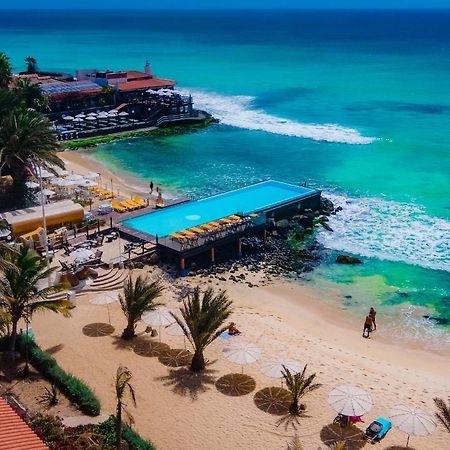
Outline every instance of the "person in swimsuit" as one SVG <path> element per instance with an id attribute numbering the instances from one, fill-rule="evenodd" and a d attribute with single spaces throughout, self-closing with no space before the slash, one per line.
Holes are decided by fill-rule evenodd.
<path id="1" fill-rule="evenodd" d="M 372 318 L 373 326 L 373 327 L 374 332 L 377 328 L 376 323 L 376 314 L 377 314 L 376 310 L 372 307 L 371 307 L 369 312 L 369 316 Z"/>
<path id="2" fill-rule="evenodd" d="M 367 315 L 365 319 L 362 337 L 369 338 L 370 336 L 370 334 L 373 330 L 373 319 L 369 316 L 371 315 Z"/>
<path id="3" fill-rule="evenodd" d="M 233 336 L 241 334 L 241 333 L 234 322 L 231 322 L 228 328 L 228 334 Z"/>

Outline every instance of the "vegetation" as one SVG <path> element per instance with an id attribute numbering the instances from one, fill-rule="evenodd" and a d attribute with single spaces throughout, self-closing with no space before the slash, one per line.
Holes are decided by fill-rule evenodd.
<path id="1" fill-rule="evenodd" d="M 47 295 L 65 289 L 61 284 L 42 288 L 38 286 L 46 281 L 55 269 L 47 267 L 47 260 L 42 258 L 34 251 L 26 247 L 19 248 L 4 245 L 1 249 L 0 268 L 0 309 L 9 315 L 11 323 L 11 329 L 9 354 L 11 361 L 15 360 L 17 329 L 19 320 L 24 319 L 29 322 L 35 312 L 48 310 L 62 314 L 66 317 L 70 316 L 71 303 L 65 300 L 48 300 Z"/>
<path id="2" fill-rule="evenodd" d="M 439 398 L 434 398 L 434 402 L 437 409 L 437 411 L 435 414 L 436 417 L 446 429 L 450 434 L 450 398 L 449 396 L 448 403 L 447 405 L 444 400 Z"/>
<path id="3" fill-rule="evenodd" d="M 149 136 L 160 137 L 182 134 L 195 131 L 207 127 L 210 122 L 206 121 L 206 123 L 189 125 L 160 128 L 148 130 L 136 130 L 119 133 L 112 135 L 95 137 L 63 143 L 64 147 L 68 149 L 73 149 L 86 148 L 98 145 L 112 142 L 116 140 L 145 137 Z"/>
<path id="4" fill-rule="evenodd" d="M 183 301 L 183 306 L 180 308 L 182 319 L 173 314 L 173 316 L 182 329 L 187 338 L 193 346 L 194 352 L 190 369 L 195 372 L 202 371 L 205 367 L 204 351 L 227 327 L 222 325 L 227 320 L 231 313 L 231 309 L 232 301 L 228 299 L 226 292 L 221 292 L 215 295 L 213 289 L 210 288 L 205 291 L 202 298 L 198 286 L 190 297 Z"/>
<path id="5" fill-rule="evenodd" d="M 124 339 L 130 339 L 135 337 L 135 330 L 137 322 L 140 320 L 143 314 L 156 308 L 155 307 L 160 305 L 160 303 L 155 303 L 155 301 L 161 294 L 164 288 L 159 281 L 151 282 L 146 278 L 139 275 L 134 281 L 130 276 L 124 284 L 124 295 L 118 295 L 122 310 L 127 320 L 127 325 L 123 332 L 121 337 Z"/>
<path id="6" fill-rule="evenodd" d="M 292 374 L 287 367 L 283 366 L 283 377 L 285 381 L 287 389 L 291 395 L 291 403 L 289 408 L 289 412 L 291 415 L 298 416 L 306 409 L 305 405 L 300 403 L 300 399 L 304 397 L 308 393 L 321 387 L 321 384 L 314 384 L 313 382 L 316 376 L 315 372 L 307 377 L 306 376 L 307 365 L 306 364 L 301 373 Z"/>
<path id="7" fill-rule="evenodd" d="M 42 110 L 46 109 L 48 105 L 47 98 L 43 94 L 41 87 L 37 84 L 33 83 L 27 78 L 21 78 L 16 80 L 14 86 L 13 90 L 16 94 L 18 99 L 23 102 L 26 108 L 31 108 L 37 110 Z"/>
<path id="8" fill-rule="evenodd" d="M 12 79 L 12 68 L 9 57 L 3 52 L 0 52 L 0 89 L 7 89 Z"/>
<path id="9" fill-rule="evenodd" d="M 31 74 L 37 72 L 37 63 L 36 59 L 32 56 L 28 56 L 24 59 L 27 69 L 27 73 Z"/>
<path id="10" fill-rule="evenodd" d="M 46 386 L 44 394 L 39 397 L 38 402 L 47 406 L 48 407 L 54 406 L 58 404 L 59 402 L 59 391 L 55 385 L 54 383 L 51 383 L 50 389 Z"/>
<path id="11" fill-rule="evenodd" d="M 30 426 L 41 438 L 51 450 L 61 449 L 80 450 L 114 450 L 115 446 L 115 429 L 116 421 L 114 416 L 110 416 L 107 420 L 98 425 L 86 425 L 74 427 L 64 427 L 62 421 L 59 417 L 37 414 L 29 420 Z M 142 438 L 134 431 L 124 424 L 122 435 L 124 440 L 128 443 L 129 450 L 155 450 L 151 443 Z"/>
<path id="12" fill-rule="evenodd" d="M 295 435 L 292 440 L 288 445 L 287 450 L 302 450 L 303 448 L 300 442 L 298 435 Z"/>
<path id="13" fill-rule="evenodd" d="M 117 370 L 115 386 L 117 403 L 116 410 L 117 414 L 116 427 L 116 449 L 121 450 L 122 436 L 122 413 L 124 405 L 124 401 L 125 393 L 128 390 L 132 399 L 134 406 L 136 406 L 136 401 L 134 389 L 130 382 L 132 378 L 132 374 L 130 370 L 123 366 L 119 366 L 118 370 Z M 132 422 L 132 418 L 128 413 L 128 415 Z"/>

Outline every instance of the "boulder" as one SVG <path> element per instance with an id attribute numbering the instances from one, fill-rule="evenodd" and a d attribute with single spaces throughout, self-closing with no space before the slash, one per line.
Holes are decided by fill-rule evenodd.
<path id="1" fill-rule="evenodd" d="M 362 262 L 359 258 L 349 255 L 338 255 L 336 259 L 336 262 L 340 264 L 346 264 L 351 265 L 362 264 Z"/>
<path id="2" fill-rule="evenodd" d="M 155 265 L 159 263 L 160 259 L 159 255 L 157 253 L 153 253 L 147 260 L 149 265 Z"/>

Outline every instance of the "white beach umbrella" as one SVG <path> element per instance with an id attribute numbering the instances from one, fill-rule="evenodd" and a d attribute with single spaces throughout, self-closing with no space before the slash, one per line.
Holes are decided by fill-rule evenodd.
<path id="1" fill-rule="evenodd" d="M 98 114 L 94 112 L 90 112 L 91 113 L 87 114 L 87 117 L 97 117 L 98 115 Z"/>
<path id="2" fill-rule="evenodd" d="M 83 122 L 83 118 L 77 116 L 77 117 L 73 119 L 73 123 L 74 122 L 80 123 Z"/>
<path id="3" fill-rule="evenodd" d="M 58 182 L 58 185 L 61 186 L 67 187 L 69 186 L 73 186 L 77 185 L 77 180 L 65 179 L 61 180 L 63 181 Z"/>
<path id="4" fill-rule="evenodd" d="M 122 117 L 130 116 L 129 115 L 127 112 L 123 111 L 124 112 L 120 112 L 118 115 Z"/>
<path id="5" fill-rule="evenodd" d="M 56 172 L 58 176 L 63 177 L 68 175 L 69 173 L 68 171 L 59 167 L 56 166 L 53 168 L 55 172 Z"/>
<path id="6" fill-rule="evenodd" d="M 436 424 L 432 416 L 420 409 L 411 406 L 401 405 L 397 405 L 389 412 L 389 417 L 394 426 L 408 435 L 406 447 L 408 446 L 410 436 L 426 436 L 432 434 L 435 430 Z"/>
<path id="7" fill-rule="evenodd" d="M 10 235 L 11 234 L 11 230 L 10 230 L 6 228 L 2 229 L 0 229 L 0 238 L 4 238 Z"/>
<path id="8" fill-rule="evenodd" d="M 74 117 L 69 115 L 65 116 L 62 116 L 62 119 L 66 121 L 73 121 L 74 119 Z"/>
<path id="9" fill-rule="evenodd" d="M 108 113 L 109 116 L 117 116 L 118 114 L 119 113 L 115 110 L 110 110 Z"/>
<path id="10" fill-rule="evenodd" d="M 103 111 L 99 113 L 98 116 L 100 118 L 106 118 L 108 117 L 108 113 L 105 111 Z"/>
<path id="11" fill-rule="evenodd" d="M 52 173 L 44 169 L 42 169 L 39 175 L 39 172 L 38 173 L 39 176 L 40 174 L 41 178 L 45 179 L 54 177 L 55 175 Z"/>
<path id="12" fill-rule="evenodd" d="M 28 181 L 25 183 L 28 188 L 30 189 L 34 189 L 39 187 L 39 183 L 37 183 L 33 181 Z"/>
<path id="13" fill-rule="evenodd" d="M 109 305 L 118 301 L 118 297 L 110 293 L 104 292 L 106 293 L 96 293 L 94 298 L 90 300 L 90 303 L 94 305 L 106 305 L 107 308 L 109 324 L 111 324 L 111 320 L 110 316 Z"/>
<path id="14" fill-rule="evenodd" d="M 81 248 L 78 249 L 73 251 L 68 255 L 74 258 L 77 262 L 84 262 L 88 260 L 93 254 L 93 252 L 87 249 Z"/>
<path id="15" fill-rule="evenodd" d="M 242 373 L 243 371 L 243 365 L 251 364 L 257 361 L 261 355 L 262 350 L 254 344 L 245 342 L 237 342 L 226 346 L 223 350 L 224 356 L 230 361 L 234 363 L 238 364 L 242 366 Z"/>
<path id="16" fill-rule="evenodd" d="M 265 375 L 272 378 L 283 378 L 283 374 L 284 370 L 283 366 L 285 367 L 293 374 L 299 373 L 302 369 L 302 366 L 300 362 L 290 359 L 272 359 L 264 361 L 261 365 L 261 372 Z"/>
<path id="17" fill-rule="evenodd" d="M 93 172 L 87 172 L 89 173 L 84 174 L 84 178 L 89 179 L 94 179 L 99 177 L 100 176 L 99 173 Z"/>
<path id="18" fill-rule="evenodd" d="M 362 416 L 372 409 L 374 405 L 370 394 L 360 388 L 350 385 L 341 385 L 331 391 L 328 396 L 328 402 L 337 413 L 349 416 Z"/>
<path id="19" fill-rule="evenodd" d="M 66 180 L 60 177 L 55 177 L 49 180 L 50 184 L 58 186 L 64 185 L 63 184 Z"/>
<path id="20" fill-rule="evenodd" d="M 98 119 L 94 116 L 90 116 L 90 115 L 86 117 L 85 120 L 90 121 L 95 121 Z"/>
<path id="21" fill-rule="evenodd" d="M 50 197 L 54 195 L 55 195 L 55 191 L 48 189 L 43 189 L 42 191 L 43 195 Z"/>
<path id="22" fill-rule="evenodd" d="M 147 324 L 151 326 L 159 326 L 159 338 L 161 341 L 161 327 L 169 325 L 175 322 L 174 318 L 168 309 L 163 307 L 161 307 L 142 315 L 142 321 Z"/>
<path id="23" fill-rule="evenodd" d="M 86 118 L 86 115 L 83 113 L 81 113 L 77 115 L 76 114 L 75 118 L 82 119 Z"/>
<path id="24" fill-rule="evenodd" d="M 98 183 L 92 180 L 88 179 L 82 179 L 84 180 L 80 180 L 77 184 L 81 187 L 93 187 L 98 185 Z"/>
<path id="25" fill-rule="evenodd" d="M 165 330 L 169 335 L 176 336 L 183 336 L 184 340 L 184 346 L 186 350 L 186 336 L 183 329 L 182 328 L 177 322 L 175 322 L 165 328 Z"/>
<path id="26" fill-rule="evenodd" d="M 82 176 L 78 174 L 73 174 L 69 175 L 66 179 L 66 180 L 71 181 L 79 181 L 83 179 L 83 176 Z"/>

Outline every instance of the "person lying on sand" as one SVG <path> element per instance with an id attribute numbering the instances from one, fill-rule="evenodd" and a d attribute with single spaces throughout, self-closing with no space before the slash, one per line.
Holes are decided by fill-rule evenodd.
<path id="1" fill-rule="evenodd" d="M 237 335 L 241 334 L 240 330 L 237 328 L 235 323 L 233 322 L 231 322 L 228 328 L 228 334 L 231 335 Z"/>

